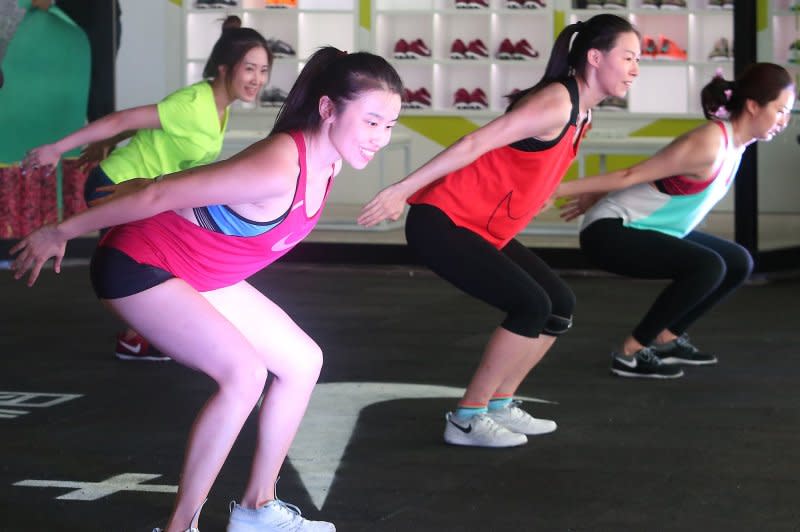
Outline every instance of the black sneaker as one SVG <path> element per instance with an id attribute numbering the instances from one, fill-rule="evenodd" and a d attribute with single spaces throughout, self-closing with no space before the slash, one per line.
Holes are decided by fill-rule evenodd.
<path id="1" fill-rule="evenodd" d="M 295 56 L 296 52 L 290 44 L 282 40 L 278 39 L 267 39 L 267 44 L 269 49 L 272 53 L 274 57 L 284 57 Z"/>
<path id="2" fill-rule="evenodd" d="M 680 367 L 664 364 L 654 353 L 651 347 L 646 347 L 634 353 L 632 357 L 627 357 L 619 353 L 612 353 L 611 373 L 623 377 L 669 379 L 683 376 L 683 371 Z"/>
<path id="3" fill-rule="evenodd" d="M 688 335 L 684 333 L 673 341 L 663 344 L 655 344 L 651 346 L 654 353 L 661 361 L 663 364 L 672 365 L 678 364 L 697 365 L 709 365 L 716 364 L 718 361 L 714 355 L 702 352 L 692 344 L 690 343 Z"/>

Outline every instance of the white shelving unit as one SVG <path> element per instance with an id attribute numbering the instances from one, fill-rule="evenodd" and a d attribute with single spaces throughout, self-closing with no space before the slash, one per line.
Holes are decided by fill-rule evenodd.
<path id="1" fill-rule="evenodd" d="M 726 78 L 733 79 L 733 58 L 710 60 L 709 55 L 718 39 L 725 38 L 733 47 L 733 16 L 731 10 L 713 6 L 708 0 L 687 0 L 686 8 L 676 9 L 645 7 L 642 0 L 628 0 L 626 8 L 607 12 L 626 16 L 637 27 L 643 38 L 650 37 L 658 43 L 662 36 L 671 40 L 688 53 L 685 61 L 643 55 L 640 65 L 640 74 L 628 95 L 628 114 L 653 114 L 672 116 L 702 116 L 700 101 L 700 91 L 721 67 Z M 567 23 L 588 19 L 600 11 L 591 9 L 573 9 L 567 13 Z M 573 0 L 572 6 L 580 5 Z"/>
<path id="2" fill-rule="evenodd" d="M 240 0 L 237 6 L 225 8 L 196 8 L 193 0 L 185 0 L 183 4 L 183 83 L 188 84 L 201 80 L 203 68 L 214 44 L 221 34 L 221 23 L 229 15 L 238 15 L 242 20 L 243 26 L 257 29 L 265 38 L 285 41 L 295 50 L 295 56 L 275 58 L 268 87 L 278 87 L 288 92 L 309 56 L 319 47 L 330 45 L 349 51 L 356 50 L 358 5 L 357 0 L 297 0 L 297 6 L 282 8 L 266 7 L 263 0 Z M 233 112 L 261 113 L 273 116 L 278 109 L 271 107 L 261 107 L 258 101 L 253 104 L 237 103 L 233 108 Z"/>
<path id="3" fill-rule="evenodd" d="M 529 87 L 542 76 L 553 39 L 553 13 L 551 7 L 535 9 L 507 9 L 505 0 L 488 0 L 489 8 L 455 8 L 455 0 L 374 0 L 373 5 L 373 48 L 376 53 L 390 59 L 400 74 L 407 88 L 414 92 L 423 86 L 431 95 L 432 106 L 428 109 L 404 111 L 408 114 L 463 115 L 495 115 L 504 110 L 507 103 L 505 96 L 514 90 Z M 539 54 L 538 58 L 525 60 L 499 59 L 496 55 L 504 38 L 516 43 L 525 38 Z M 479 87 L 486 95 L 489 106 L 486 110 L 460 109 L 454 108 L 454 94 L 461 87 L 471 92 Z M 485 59 L 451 59 L 450 54 L 452 45 L 457 38 L 467 44 L 478 39 L 485 45 L 488 55 Z M 431 51 L 431 57 L 412 59 L 397 59 L 393 57 L 396 43 L 401 39 L 410 42 L 421 38 Z"/>

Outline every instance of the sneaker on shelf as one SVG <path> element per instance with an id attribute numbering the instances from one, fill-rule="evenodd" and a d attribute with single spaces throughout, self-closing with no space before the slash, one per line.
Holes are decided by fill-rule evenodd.
<path id="1" fill-rule="evenodd" d="M 452 59 L 466 59 L 467 45 L 460 39 L 455 39 L 452 44 L 449 57 Z"/>
<path id="2" fill-rule="evenodd" d="M 789 48 L 789 54 L 788 61 L 792 63 L 800 63 L 800 38 L 791 44 Z"/>
<path id="3" fill-rule="evenodd" d="M 403 59 L 407 58 L 408 44 L 405 39 L 399 39 L 396 43 L 394 47 L 393 53 L 393 57 L 397 59 Z"/>
<path id="4" fill-rule="evenodd" d="M 724 9 L 734 9 L 734 0 L 723 0 L 722 7 Z M 797 5 L 796 5 L 791 8 L 794 10 L 798 10 Z"/>
<path id="5" fill-rule="evenodd" d="M 263 107 L 279 107 L 283 105 L 288 96 L 288 93 L 277 87 L 272 87 L 270 88 L 265 88 L 262 93 L 260 99 L 260 105 Z"/>
<path id="6" fill-rule="evenodd" d="M 603 9 L 604 5 L 604 0 L 587 0 L 586 3 L 586 9 Z"/>
<path id="7" fill-rule="evenodd" d="M 476 9 L 485 9 L 489 8 L 489 4 L 488 4 L 487 0 L 470 0 L 470 8 Z"/>
<path id="8" fill-rule="evenodd" d="M 530 44 L 526 39 L 521 39 L 523 40 L 518 41 L 514 46 L 513 58 L 517 60 L 526 60 L 535 59 L 539 57 L 539 52 L 533 48 Z"/>
<path id="9" fill-rule="evenodd" d="M 613 96 L 609 96 L 602 101 L 599 106 L 601 109 L 606 110 L 618 111 L 619 110 L 627 110 L 628 104 L 626 99 L 621 97 Z"/>
<path id="10" fill-rule="evenodd" d="M 128 332 L 122 332 L 117 335 L 115 354 L 118 359 L 129 361 L 168 361 L 172 359 L 160 352 L 138 333 L 134 333 L 134 336 L 128 338 Z"/>
<path id="11" fill-rule="evenodd" d="M 514 58 L 515 47 L 511 40 L 505 37 L 501 42 L 497 52 L 496 53 L 496 58 L 504 60 L 509 60 Z"/>
<path id="12" fill-rule="evenodd" d="M 429 92 L 423 87 L 415 91 L 412 91 L 408 89 L 405 89 L 403 107 L 409 109 L 426 109 L 431 107 L 431 97 Z"/>
<path id="13" fill-rule="evenodd" d="M 677 366 L 664 364 L 655 354 L 650 347 L 645 347 L 628 357 L 616 352 L 612 354 L 611 373 L 621 377 L 642 378 L 672 379 L 683 376 L 683 370 Z"/>
<path id="14" fill-rule="evenodd" d="M 286 0 L 264 0 L 265 6 L 267 8 L 281 8 L 294 7 L 287 4 Z"/>
<path id="15" fill-rule="evenodd" d="M 335 527 L 332 523 L 321 521 L 313 521 L 303 518 L 298 507 L 276 499 L 260 508 L 254 509 L 246 508 L 232 501 L 230 505 L 230 514 L 227 528 L 227 532 L 251 532 L 257 530 L 283 530 L 295 532 L 335 532 Z"/>
<path id="16" fill-rule="evenodd" d="M 463 110 L 470 109 L 472 104 L 470 94 L 465 88 L 459 88 L 454 94 L 454 102 L 453 106 L 457 109 Z"/>
<path id="17" fill-rule="evenodd" d="M 658 50 L 658 46 L 655 40 L 648 36 L 642 36 L 642 45 L 641 60 L 652 60 L 656 57 Z"/>
<path id="18" fill-rule="evenodd" d="M 506 0 L 505 5 L 506 9 L 519 9 L 524 8 L 524 6 L 525 0 Z"/>
<path id="19" fill-rule="evenodd" d="M 661 0 L 660 4 L 660 8 L 667 10 L 686 9 L 687 5 L 685 0 Z"/>
<path id="20" fill-rule="evenodd" d="M 432 55 L 430 50 L 422 39 L 417 39 L 407 44 L 409 45 L 406 53 L 406 57 L 414 59 L 424 57 L 429 57 Z"/>
<path id="21" fill-rule="evenodd" d="M 216 8 L 237 7 L 239 3 L 235 0 L 195 0 L 195 8 L 205 9 L 206 8 Z"/>
<path id="22" fill-rule="evenodd" d="M 528 440 L 526 435 L 513 432 L 494 421 L 487 413 L 479 414 L 468 419 L 462 420 L 457 417 L 450 411 L 446 416 L 446 425 L 444 433 L 444 439 L 446 443 L 453 445 L 497 448 L 512 447 L 526 444 Z"/>
<path id="23" fill-rule="evenodd" d="M 661 0 L 642 0 L 642 3 L 641 7 L 646 9 L 659 8 L 661 4 Z"/>
<path id="24" fill-rule="evenodd" d="M 296 52 L 290 44 L 282 40 L 278 39 L 267 39 L 267 44 L 270 51 L 272 52 L 273 56 L 278 58 L 283 57 L 295 56 Z"/>
<path id="25" fill-rule="evenodd" d="M 516 400 L 512 400 L 506 407 L 488 412 L 488 416 L 494 420 L 494 421 L 512 432 L 528 435 L 536 435 L 550 433 L 556 430 L 557 424 L 551 420 L 535 418 L 520 408 L 522 401 Z"/>
<path id="26" fill-rule="evenodd" d="M 671 39 L 661 36 L 659 42 L 657 55 L 655 57 L 660 60 L 677 61 L 687 61 L 687 52 L 680 47 Z"/>
<path id="27" fill-rule="evenodd" d="M 485 92 L 480 88 L 475 88 L 470 94 L 470 104 L 472 109 L 483 110 L 488 109 L 489 105 Z"/>
<path id="28" fill-rule="evenodd" d="M 685 333 L 672 341 L 664 344 L 653 344 L 651 347 L 656 356 L 660 359 L 663 364 L 672 365 L 678 364 L 695 365 L 709 365 L 716 364 L 718 361 L 714 355 L 702 352 L 690 342 L 688 335 Z"/>
<path id="29" fill-rule="evenodd" d="M 523 6 L 523 7 L 528 9 L 532 9 L 547 8 L 546 4 L 544 0 L 525 0 Z"/>
<path id="30" fill-rule="evenodd" d="M 605 0 L 603 5 L 605 9 L 623 9 L 627 8 L 627 4 L 626 0 Z"/>
<path id="31" fill-rule="evenodd" d="M 710 9 L 721 9 L 723 5 L 723 0 L 707 0 L 707 7 Z"/>
<path id="32" fill-rule="evenodd" d="M 465 57 L 469 59 L 484 59 L 488 57 L 488 51 L 483 43 L 480 39 L 475 39 L 468 44 L 465 53 Z"/>
<path id="33" fill-rule="evenodd" d="M 709 53 L 708 58 L 711 61 L 725 61 L 730 59 L 732 55 L 731 52 L 729 42 L 724 36 L 716 41 L 711 52 Z"/>
<path id="34" fill-rule="evenodd" d="M 471 8 L 470 4 L 471 4 L 470 0 L 455 0 L 454 4 L 455 8 L 462 9 L 466 9 Z"/>

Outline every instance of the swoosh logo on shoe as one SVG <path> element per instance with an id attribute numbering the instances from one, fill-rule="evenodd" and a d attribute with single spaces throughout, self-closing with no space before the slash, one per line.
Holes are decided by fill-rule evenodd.
<path id="1" fill-rule="evenodd" d="M 637 366 L 637 360 L 634 356 L 630 361 L 626 358 L 628 357 L 620 356 L 616 356 L 617 361 L 630 368 L 636 368 Z"/>
<path id="2" fill-rule="evenodd" d="M 128 350 L 134 354 L 139 354 L 141 350 L 142 346 L 142 344 L 141 343 L 135 344 L 130 344 L 122 340 L 119 340 L 119 342 L 124 348 Z"/>
<path id="3" fill-rule="evenodd" d="M 464 427 L 456 423 L 451 419 L 448 421 L 454 426 L 461 431 L 466 434 L 469 434 L 472 430 L 472 426 L 470 423 L 468 426 Z"/>

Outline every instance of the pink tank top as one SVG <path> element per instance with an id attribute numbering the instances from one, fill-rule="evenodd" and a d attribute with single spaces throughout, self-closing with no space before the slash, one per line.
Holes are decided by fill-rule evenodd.
<path id="1" fill-rule="evenodd" d="M 307 184 L 306 149 L 302 132 L 290 132 L 297 147 L 300 170 L 295 194 L 287 216 L 277 225 L 265 233 L 250 237 L 231 236 L 205 229 L 183 218 L 173 211 L 168 211 L 146 219 L 114 227 L 104 236 L 99 245 L 113 247 L 128 255 L 138 263 L 150 265 L 163 269 L 182 279 L 199 291 L 208 291 L 232 285 L 247 278 L 283 256 L 310 233 L 317 223 L 333 182 L 333 169 L 320 208 L 311 216 L 307 215 L 305 201 Z"/>

